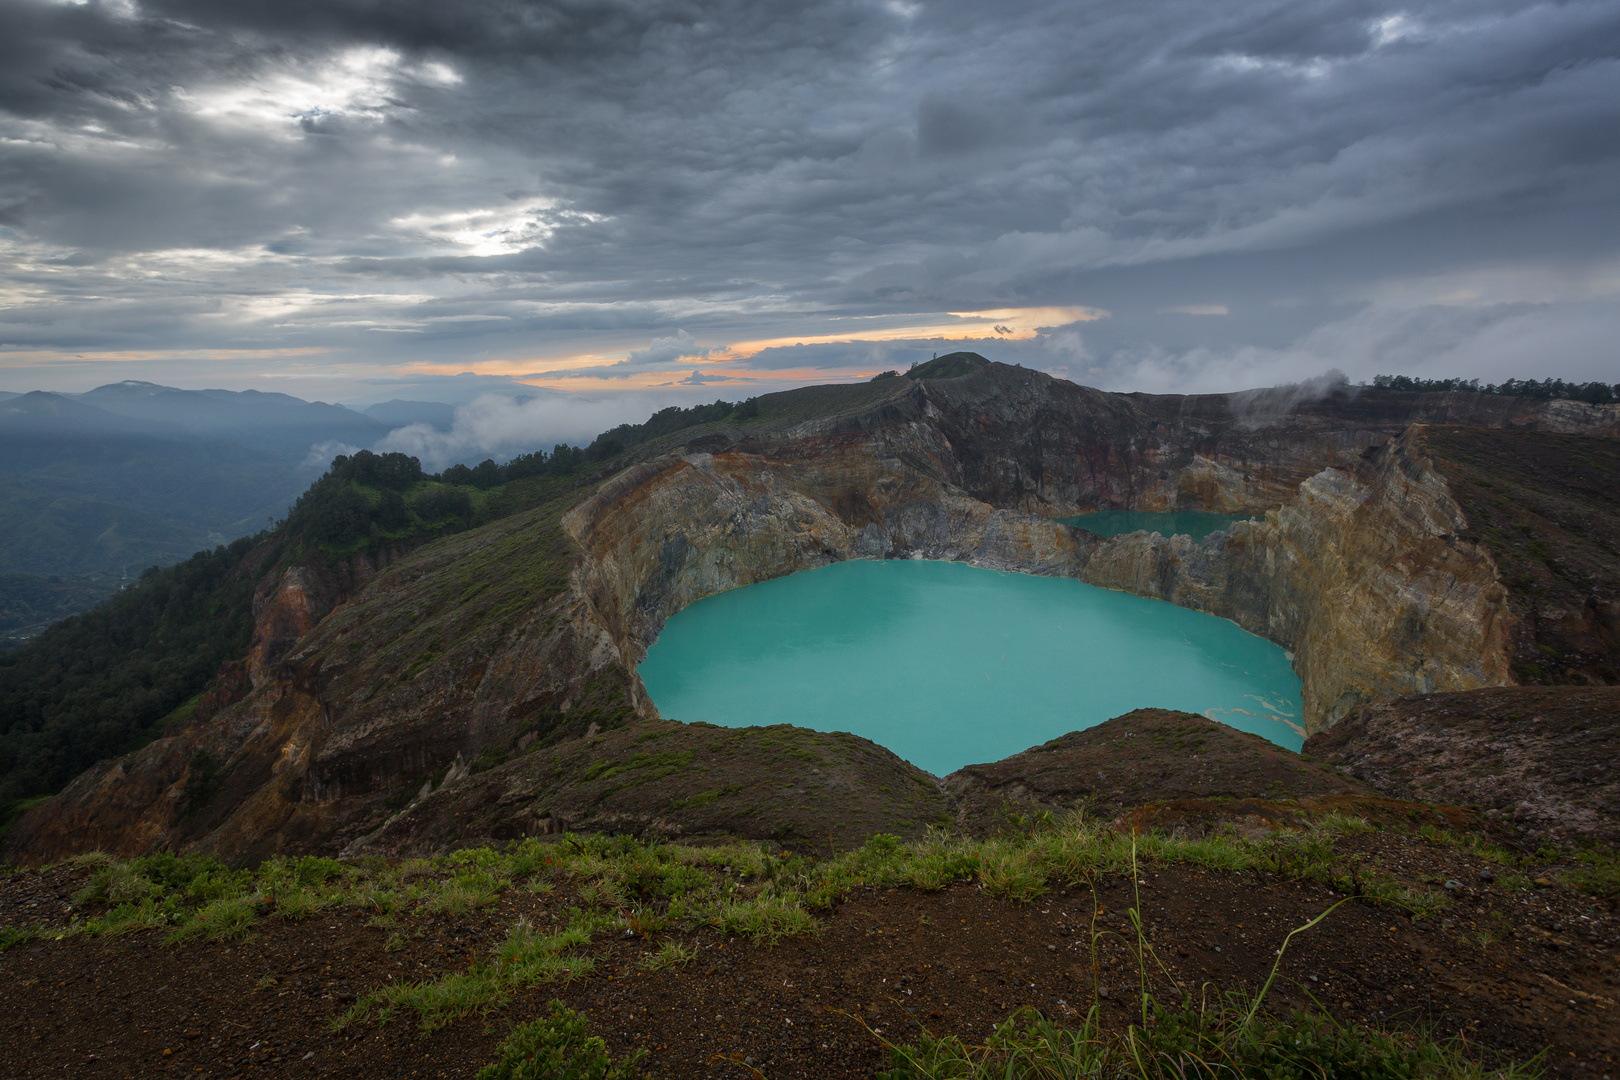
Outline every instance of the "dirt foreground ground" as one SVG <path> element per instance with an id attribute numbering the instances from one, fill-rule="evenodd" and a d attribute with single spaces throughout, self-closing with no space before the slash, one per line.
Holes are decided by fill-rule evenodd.
<path id="1" fill-rule="evenodd" d="M 518 994 L 504 1007 L 423 1035 L 410 1015 L 334 1030 L 333 1023 L 360 994 L 391 981 L 441 976 L 485 957 L 520 916 L 546 926 L 582 900 L 566 883 L 543 895 L 517 888 L 468 916 L 403 917 L 395 934 L 368 925 L 366 911 L 334 907 L 298 924 L 268 919 L 244 942 L 167 944 L 155 930 L 115 939 L 46 935 L 0 952 L 0 1074 L 10 1077 L 472 1077 L 513 1023 L 539 1015 L 553 996 L 582 1011 L 616 1054 L 645 1047 L 649 1074 L 661 1077 L 867 1077 L 885 1061 L 880 1041 L 909 1042 L 921 1027 L 979 1042 L 1014 1010 L 1030 1005 L 1053 1018 L 1071 1017 L 1097 1003 L 1111 1028 L 1140 1020 L 1135 942 L 1124 913 L 1135 903 L 1164 971 L 1150 962 L 1149 989 L 1161 1000 L 1174 1000 L 1170 981 L 1195 994 L 1260 985 L 1286 933 L 1343 899 L 1321 885 L 1267 875 L 1149 864 L 1136 881 L 1118 874 L 1019 903 L 961 884 L 936 892 L 861 889 L 819 919 L 816 931 L 765 945 L 703 929 L 680 937 L 695 955 L 685 966 L 650 972 L 641 965 L 662 937 L 617 936 L 592 948 L 598 967 L 588 978 Z M 1616 922 L 1606 905 L 1561 885 L 1502 887 L 1499 866 L 1410 833 L 1382 830 L 1339 838 L 1336 850 L 1413 885 L 1447 883 L 1456 904 L 1438 920 L 1415 919 L 1389 905 L 1353 899 L 1289 946 L 1267 1006 L 1280 1010 L 1317 1003 L 1340 1022 L 1388 1028 L 1416 1024 L 1522 1060 L 1544 1050 L 1551 1074 L 1596 1079 L 1620 1075 L 1620 998 Z M 88 911 L 70 900 L 88 873 L 67 864 L 0 878 L 0 926 L 61 927 Z"/>

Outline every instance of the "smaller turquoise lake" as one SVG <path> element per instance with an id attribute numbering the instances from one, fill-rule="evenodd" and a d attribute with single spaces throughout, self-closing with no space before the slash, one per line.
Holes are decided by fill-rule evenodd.
<path id="1" fill-rule="evenodd" d="M 1300 684 L 1283 650 L 1228 621 L 1163 602 L 1056 578 L 984 570 L 960 563 L 915 560 L 851 560 L 710 596 L 670 618 L 638 670 L 653 701 L 666 718 L 736 727 L 782 723 L 865 736 L 935 775 L 998 759 L 1143 706 L 1198 712 L 1296 751 L 1302 746 Z"/>
<path id="2" fill-rule="evenodd" d="M 1228 531 L 1234 522 L 1250 520 L 1248 516 L 1236 516 L 1198 511 L 1166 512 L 1100 511 L 1055 519 L 1060 523 L 1081 528 L 1101 536 L 1121 535 L 1143 530 L 1159 533 L 1164 536 L 1185 535 L 1200 541 L 1211 532 Z"/>

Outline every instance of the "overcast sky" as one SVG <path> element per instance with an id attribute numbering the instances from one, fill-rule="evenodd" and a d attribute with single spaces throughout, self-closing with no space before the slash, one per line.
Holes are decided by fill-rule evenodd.
<path id="1" fill-rule="evenodd" d="M 460 371 L 635 402 L 746 396 L 799 382 L 858 378 L 960 347 L 1113 390 L 1226 390 L 1343 372 L 1620 379 L 1620 1 L 1559 3 L 1188 0 L 732 3 L 685 0 L 537 3 L 472 0 L 0 0 L 0 389 L 81 389 L 127 377 L 187 386 L 255 387 L 344 402 L 453 395 Z"/>

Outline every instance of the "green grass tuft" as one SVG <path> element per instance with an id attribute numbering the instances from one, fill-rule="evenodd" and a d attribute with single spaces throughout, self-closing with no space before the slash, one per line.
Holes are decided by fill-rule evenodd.
<path id="1" fill-rule="evenodd" d="M 660 946 L 658 950 L 645 956 L 640 965 L 649 970 L 667 970 L 679 967 L 683 967 L 695 958 L 695 953 L 690 947 L 671 940 L 665 940 Z"/>
<path id="2" fill-rule="evenodd" d="M 635 1068 L 647 1052 L 638 1049 L 617 1064 L 613 1062 L 602 1038 L 588 1035 L 586 1018 L 553 999 L 548 1006 L 549 1014 L 516 1026 L 497 1049 L 497 1060 L 479 1071 L 476 1080 L 628 1080 L 639 1075 Z"/>
<path id="3" fill-rule="evenodd" d="M 1456 1040 L 1438 1041 L 1422 1032 L 1382 1033 L 1342 1027 L 1323 1015 L 1295 1013 L 1285 1018 L 1252 1019 L 1253 1003 L 1234 997 L 1197 1005 L 1189 1000 L 1171 1009 L 1154 1005 L 1148 1023 L 1113 1036 L 1104 1032 L 1095 1008 L 1074 1025 L 1058 1025 L 1033 1009 L 1022 1010 L 998 1026 L 984 1045 L 971 1045 L 955 1037 L 936 1038 L 926 1031 L 914 1043 L 896 1044 L 883 1039 L 889 1066 L 875 1074 L 878 1080 L 1045 1080 L 1049 1078 L 1119 1078 L 1123 1080 L 1298 1080 L 1326 1077 L 1354 1077 L 1362 1080 L 1527 1080 L 1543 1073 L 1539 1062 L 1523 1065 L 1481 1060 Z"/>
<path id="4" fill-rule="evenodd" d="M 12 948 L 32 940 L 38 935 L 32 929 L 7 926 L 0 926 L 0 954 L 8 951 Z"/>
<path id="5" fill-rule="evenodd" d="M 216 900 L 200 908 L 194 916 L 169 935 L 169 942 L 179 942 L 201 937 L 213 941 L 244 940 L 250 937 L 252 928 L 260 922 L 260 911 L 264 904 L 259 898 L 240 896 L 235 898 Z"/>

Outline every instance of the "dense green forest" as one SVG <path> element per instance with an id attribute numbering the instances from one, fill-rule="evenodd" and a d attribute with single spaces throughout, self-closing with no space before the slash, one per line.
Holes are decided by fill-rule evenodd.
<path id="1" fill-rule="evenodd" d="M 247 650 L 251 632 L 251 599 L 256 570 L 270 557 L 263 534 L 198 554 L 180 564 L 145 571 L 138 582 L 89 612 L 66 619 L 24 646 L 0 656 L 0 821 L 17 801 L 57 789 L 99 759 L 128 750 L 159 721 L 200 691 L 225 661 L 238 658 Z"/>
<path id="2" fill-rule="evenodd" d="M 1557 399 L 1582 401 L 1592 404 L 1620 403 L 1620 383 L 1610 384 L 1595 381 L 1579 383 L 1552 378 L 1541 380 L 1522 380 L 1510 378 L 1499 384 L 1483 384 L 1477 379 L 1428 379 L 1405 376 L 1377 375 L 1372 382 L 1375 387 L 1414 392 L 1467 392 L 1548 400 Z"/>
<path id="3" fill-rule="evenodd" d="M 641 425 L 622 425 L 600 435 L 585 449 L 565 445 L 475 467 L 454 466 L 437 475 L 425 474 L 415 457 L 366 451 L 336 457 L 327 471 L 305 491 L 275 528 L 163 568 L 152 568 L 101 606 L 57 623 L 32 640 L 0 656 L 0 831 L 34 798 L 54 792 L 96 761 L 134 749 L 164 731 L 166 719 L 184 717 L 186 705 L 207 687 L 223 662 L 242 658 L 251 642 L 251 601 L 256 585 L 279 567 L 311 559 L 342 560 L 362 551 L 404 550 L 437 537 L 467 529 L 546 501 L 582 481 L 602 463 L 651 439 L 700 424 L 753 417 L 760 409 L 750 401 L 663 409 Z"/>

